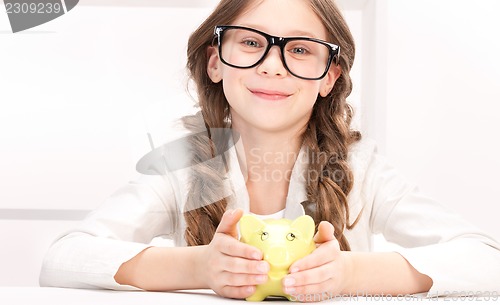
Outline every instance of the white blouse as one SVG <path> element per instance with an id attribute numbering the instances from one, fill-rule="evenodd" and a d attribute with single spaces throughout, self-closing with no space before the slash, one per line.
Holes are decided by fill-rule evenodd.
<path id="1" fill-rule="evenodd" d="M 348 197 L 351 222 L 362 212 L 360 219 L 354 229 L 344 231 L 353 251 L 372 251 L 373 235 L 381 232 L 387 241 L 403 246 L 398 252 L 420 272 L 432 278 L 433 285 L 427 296 L 444 295 L 456 291 L 477 292 L 500 291 L 500 244 L 448 208 L 419 193 L 416 187 L 407 181 L 377 153 L 375 144 L 369 140 L 362 140 L 351 147 L 348 160 L 354 175 L 354 186 Z M 176 168 L 163 175 L 142 175 L 116 191 L 97 209 L 88 215 L 74 230 L 67 232 L 53 244 L 46 254 L 40 276 L 40 285 L 79 288 L 104 288 L 120 290 L 138 289 L 116 283 L 113 277 L 121 265 L 155 242 L 171 240 L 170 246 L 185 246 L 184 236 L 185 224 L 182 212 L 189 186 L 190 168 Z M 307 157 L 302 149 L 293 168 L 283 217 L 292 219 L 305 214 L 301 202 L 306 199 L 304 174 L 307 167 Z M 228 202 L 228 208 L 240 208 L 249 213 L 249 197 L 234 146 L 225 154 L 230 163 L 225 196 L 232 194 L 234 199 Z"/>
<path id="2" fill-rule="evenodd" d="M 284 218 L 285 209 L 279 211 L 278 212 L 266 215 L 257 214 L 250 212 L 251 215 L 253 215 L 262 220 L 273 219 L 279 219 Z"/>

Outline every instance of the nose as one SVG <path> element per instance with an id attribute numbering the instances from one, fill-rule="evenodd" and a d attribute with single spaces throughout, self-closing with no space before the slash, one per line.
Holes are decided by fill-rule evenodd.
<path id="1" fill-rule="evenodd" d="M 258 65 L 257 70 L 258 73 L 267 76 L 275 76 L 284 77 L 287 75 L 287 71 L 282 60 L 280 50 L 278 46 L 272 46 L 268 53 L 265 56 L 262 62 Z"/>
<path id="2" fill-rule="evenodd" d="M 291 257 L 290 257 L 288 249 L 284 246 L 274 246 L 265 253 L 264 254 L 264 259 L 269 262 L 269 264 L 273 266 L 274 267 L 283 268 L 289 266 L 291 263 Z"/>

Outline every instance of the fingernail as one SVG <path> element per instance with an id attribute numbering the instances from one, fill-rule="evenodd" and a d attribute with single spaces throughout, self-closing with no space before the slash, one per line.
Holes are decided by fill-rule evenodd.
<path id="1" fill-rule="evenodd" d="M 295 279 L 293 278 L 287 277 L 286 279 L 285 277 L 284 284 L 286 286 L 291 286 L 295 284 Z"/>
<path id="2" fill-rule="evenodd" d="M 266 276 L 268 275 L 259 275 L 256 277 L 256 281 L 259 283 L 263 283 L 266 282 L 268 277 Z"/>
<path id="3" fill-rule="evenodd" d="M 262 273 L 267 273 L 268 271 L 268 264 L 265 262 L 260 262 L 257 266 L 257 270 Z"/>
<path id="4" fill-rule="evenodd" d="M 295 288 L 293 287 L 285 287 L 285 293 L 290 294 L 294 293 L 295 292 Z"/>
<path id="5" fill-rule="evenodd" d="M 254 291 L 254 286 L 248 286 L 246 289 L 247 292 L 249 293 L 253 293 Z"/>
<path id="6" fill-rule="evenodd" d="M 299 271 L 299 268 L 297 267 L 293 267 L 290 269 L 290 273 L 295 273 Z"/>
<path id="7" fill-rule="evenodd" d="M 230 209 L 226 210 L 225 214 L 228 216 L 232 216 L 234 214 L 234 210 Z"/>
<path id="8" fill-rule="evenodd" d="M 261 258 L 261 254 L 257 252 L 254 252 L 251 254 L 252 258 L 253 258 L 257 260 L 260 260 Z"/>

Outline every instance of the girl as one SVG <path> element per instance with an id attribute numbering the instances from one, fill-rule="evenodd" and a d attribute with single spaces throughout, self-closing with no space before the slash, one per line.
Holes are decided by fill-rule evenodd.
<path id="1" fill-rule="evenodd" d="M 253 294 L 257 285 L 266 281 L 269 267 L 259 250 L 238 241 L 237 223 L 245 211 L 264 217 L 295 218 L 304 214 L 310 214 L 317 222 L 316 251 L 294 263 L 283 281 L 284 291 L 292 296 L 358 294 L 405 294 L 427 292 L 431 295 L 445 294 L 449 291 L 477 291 L 498 290 L 500 279 L 500 245 L 450 211 L 420 194 L 375 152 L 375 146 L 350 128 L 352 113 L 345 100 L 352 88 L 349 73 L 354 57 L 354 43 L 345 21 L 331 0 L 222 0 L 215 10 L 190 38 L 188 46 L 188 70 L 197 86 L 200 114 L 183 118 L 182 130 L 191 132 L 183 153 L 176 156 L 189 156 L 190 166 L 180 166 L 167 157 L 168 174 L 162 174 L 161 164 L 153 162 L 150 167 L 160 175 L 145 175 L 116 192 L 101 207 L 86 218 L 79 227 L 54 243 L 46 256 L 40 278 L 41 285 L 84 288 L 137 289 L 164 291 L 183 289 L 210 288 L 220 295 L 231 298 L 245 298 Z M 371 253 L 372 236 L 380 232 L 389 240 L 408 248 L 398 252 Z M 173 239 L 179 248 L 149 244 L 157 236 Z"/>

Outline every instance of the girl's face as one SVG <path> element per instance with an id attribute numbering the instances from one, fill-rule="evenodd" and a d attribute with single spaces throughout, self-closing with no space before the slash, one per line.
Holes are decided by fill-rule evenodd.
<path id="1" fill-rule="evenodd" d="M 229 103 L 233 127 L 240 132 L 249 131 L 283 132 L 297 134 L 302 132 L 308 121 L 318 94 L 325 96 L 330 92 L 336 79 L 340 74 L 340 68 L 332 66 L 326 76 L 320 80 L 304 80 L 291 75 L 285 68 L 281 59 L 279 47 L 273 46 L 263 61 L 257 67 L 246 69 L 233 68 L 221 63 L 216 47 L 208 49 L 210 56 L 207 71 L 212 81 L 217 82 L 222 81 L 225 95 Z M 233 24 L 256 29 L 272 35 L 283 37 L 296 36 L 316 38 L 323 40 L 327 40 L 327 31 L 319 19 L 304 0 L 263 0 L 253 5 L 243 14 L 238 17 Z"/>

